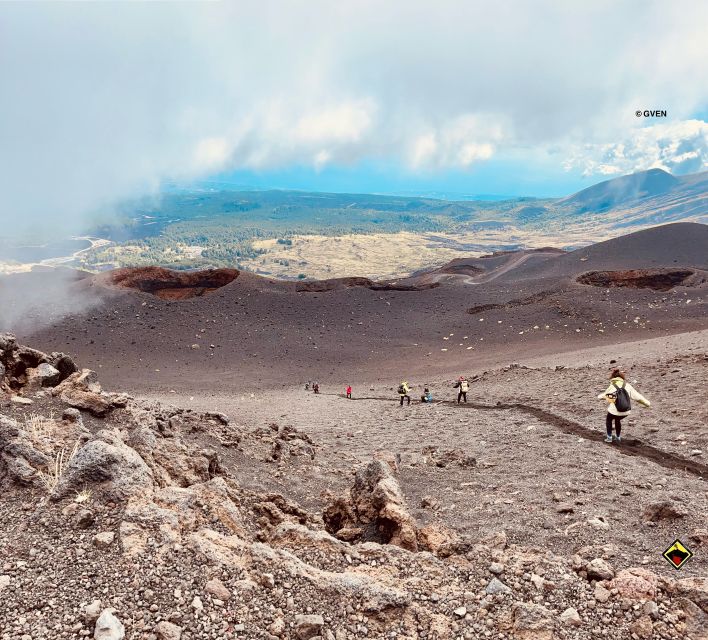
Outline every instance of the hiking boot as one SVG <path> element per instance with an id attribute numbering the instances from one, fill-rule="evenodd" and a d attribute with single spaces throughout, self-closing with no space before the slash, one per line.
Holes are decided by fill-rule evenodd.
<path id="1" fill-rule="evenodd" d="M 607 437 L 606 435 L 605 442 L 608 443 L 612 443 L 613 441 L 613 437 L 609 435 Z"/>
<path id="2" fill-rule="evenodd" d="M 621 443 L 622 441 L 622 440 L 621 436 L 615 436 L 615 438 L 614 438 L 617 443 Z"/>

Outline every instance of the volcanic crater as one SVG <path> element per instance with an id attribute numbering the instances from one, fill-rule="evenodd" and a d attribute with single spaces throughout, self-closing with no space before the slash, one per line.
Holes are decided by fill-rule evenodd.
<path id="1" fill-rule="evenodd" d="M 593 271 L 583 274 L 577 278 L 578 283 L 604 288 L 617 287 L 646 288 L 658 291 L 668 291 L 677 286 L 696 286 L 706 281 L 705 273 L 689 269 L 646 269 L 642 270 L 608 271 Z"/>
<path id="2" fill-rule="evenodd" d="M 176 271 L 159 267 L 138 267 L 134 268 L 122 268 L 110 273 L 111 283 L 116 286 L 146 292 L 164 300 L 182 300 L 206 295 L 233 282 L 240 274 L 239 270 L 225 268 L 186 272 Z"/>

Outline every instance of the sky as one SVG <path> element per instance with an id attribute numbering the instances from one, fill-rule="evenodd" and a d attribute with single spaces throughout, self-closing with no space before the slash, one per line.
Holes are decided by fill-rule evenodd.
<path id="1" fill-rule="evenodd" d="M 502 0 L 338 0 L 231 2 L 0 2 L 0 231 L 62 229 L 111 212 L 121 200 L 160 192 L 166 184 L 219 184 L 324 191 L 561 196 L 611 177 L 659 166 L 679 175 L 708 169 L 708 39 L 708 4 L 702 0 L 596 0 L 589 2 Z M 637 117 L 636 111 L 665 110 L 667 117 Z"/>

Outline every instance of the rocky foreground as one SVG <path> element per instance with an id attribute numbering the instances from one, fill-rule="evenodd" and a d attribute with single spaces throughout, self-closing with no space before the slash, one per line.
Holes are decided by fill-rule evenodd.
<path id="1" fill-rule="evenodd" d="M 289 474 L 289 460 L 298 460 L 297 473 L 307 473 L 303 460 L 315 461 L 317 445 L 304 433 L 275 425 L 254 433 L 234 424 L 224 414 L 191 412 L 103 390 L 94 372 L 80 368 L 64 353 L 47 354 L 17 344 L 12 336 L 0 335 L 0 618 L 0 640 L 32 640 L 63 638 L 182 640 L 201 638 L 328 638 L 500 638 L 534 640 L 585 638 L 675 638 L 699 640 L 708 636 L 708 578 L 668 578 L 641 567 L 614 567 L 600 540 L 567 556 L 510 544 L 503 530 L 475 540 L 434 521 L 422 527 L 411 514 L 399 484 L 397 455 L 383 451 L 355 470 L 348 491 L 324 496 L 325 508 L 316 513 L 282 494 L 245 488 L 242 478 L 263 470 L 255 461 L 272 460 L 281 476 Z"/>

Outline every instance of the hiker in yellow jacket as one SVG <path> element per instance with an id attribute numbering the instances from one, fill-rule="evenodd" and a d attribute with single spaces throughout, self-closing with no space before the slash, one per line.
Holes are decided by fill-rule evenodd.
<path id="1" fill-rule="evenodd" d="M 618 369 L 614 369 L 611 374 L 610 385 L 604 392 L 598 395 L 598 399 L 605 399 L 608 403 L 608 411 L 606 417 L 606 437 L 605 442 L 613 443 L 612 427 L 614 422 L 616 442 L 621 443 L 621 420 L 631 413 L 631 401 L 635 401 L 642 405 L 647 407 L 652 406 L 650 402 L 627 382 L 623 373 Z"/>
<path id="2" fill-rule="evenodd" d="M 402 381 L 398 388 L 398 392 L 400 399 L 400 406 L 403 406 L 404 399 L 407 399 L 407 403 L 409 406 L 411 402 L 410 391 L 411 387 L 407 381 Z"/>

